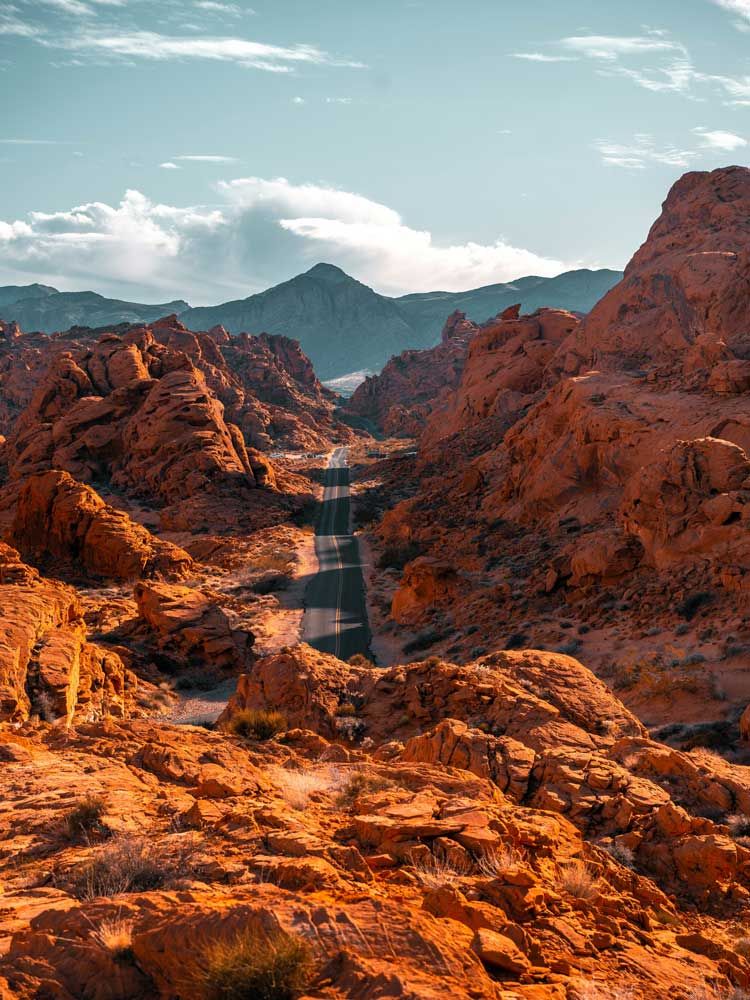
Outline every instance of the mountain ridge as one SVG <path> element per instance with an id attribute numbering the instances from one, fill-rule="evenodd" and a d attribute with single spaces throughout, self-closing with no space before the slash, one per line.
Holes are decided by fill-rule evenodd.
<path id="1" fill-rule="evenodd" d="M 183 299 L 151 305 L 107 298 L 91 291 L 64 292 L 42 285 L 0 287 L 0 320 L 17 321 L 23 329 L 50 333 L 76 326 L 99 327 L 126 322 L 150 322 L 173 313 L 192 330 L 222 326 L 232 334 L 269 332 L 297 339 L 322 378 L 335 378 L 357 370 L 378 370 L 393 356 L 407 349 L 422 349 L 436 345 L 447 316 L 458 309 L 477 322 L 483 322 L 518 301 L 527 312 L 545 305 L 585 313 L 621 278 L 621 272 L 608 269 L 575 269 L 551 278 L 531 276 L 457 292 L 439 290 L 393 297 L 381 294 L 332 263 L 319 262 L 310 269 L 261 292 L 211 306 L 192 307 Z"/>

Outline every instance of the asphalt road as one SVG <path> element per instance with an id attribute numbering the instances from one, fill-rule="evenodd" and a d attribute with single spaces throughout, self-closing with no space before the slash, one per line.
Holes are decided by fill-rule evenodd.
<path id="1" fill-rule="evenodd" d="M 342 447 L 332 451 L 325 474 L 324 493 L 317 522 L 315 544 L 319 568 L 306 587 L 303 639 L 313 647 L 345 660 L 357 653 L 368 655 L 369 637 L 363 576 L 358 544 L 350 529 L 350 497 L 347 449 Z"/>

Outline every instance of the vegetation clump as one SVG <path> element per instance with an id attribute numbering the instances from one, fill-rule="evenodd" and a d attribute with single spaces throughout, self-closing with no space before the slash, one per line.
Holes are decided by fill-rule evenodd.
<path id="1" fill-rule="evenodd" d="M 252 740 L 265 741 L 270 739 L 287 729 L 287 720 L 284 714 L 275 710 L 245 709 L 234 714 L 228 724 L 229 731 L 238 736 Z"/>
<path id="2" fill-rule="evenodd" d="M 314 962 L 312 950 L 305 940 L 281 931 L 265 934 L 249 928 L 239 932 L 232 938 L 211 943 L 200 957 L 193 985 L 199 1000 L 294 1000 L 306 991 L 314 976 Z"/>
<path id="3" fill-rule="evenodd" d="M 64 821 L 66 830 L 70 839 L 88 839 L 108 836 L 111 832 L 103 819 L 106 809 L 106 802 L 102 796 L 94 794 L 89 794 L 76 802 L 72 809 L 65 814 Z"/>

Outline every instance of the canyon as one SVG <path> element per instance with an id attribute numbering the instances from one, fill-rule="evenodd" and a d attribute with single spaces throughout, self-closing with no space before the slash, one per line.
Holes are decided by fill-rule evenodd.
<path id="1" fill-rule="evenodd" d="M 508 288 L 490 320 L 436 294 L 418 306 L 441 318 L 442 334 L 402 351 L 398 337 L 375 346 L 394 355 L 346 401 L 327 388 L 298 340 L 281 333 L 231 331 L 202 309 L 42 334 L 0 321 L 0 831 L 0 999 L 115 1000 L 264 997 L 538 1000 L 740 1000 L 750 992 L 750 457 L 750 298 L 750 169 L 732 167 L 682 176 L 622 277 L 585 311 L 566 299 L 535 301 Z M 311 591 L 336 628 L 371 635 L 370 647 L 350 655 L 303 619 Z M 358 586 L 363 565 L 369 621 L 349 619 L 336 588 Z M 222 975 L 277 976 L 274 992 L 221 992 Z"/>

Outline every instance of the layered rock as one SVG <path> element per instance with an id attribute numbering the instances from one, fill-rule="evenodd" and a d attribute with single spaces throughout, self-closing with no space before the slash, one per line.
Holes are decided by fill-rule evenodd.
<path id="1" fill-rule="evenodd" d="M 254 639 L 252 634 L 242 629 L 233 628 L 226 614 L 215 601 L 200 590 L 177 585 L 138 582 L 134 592 L 139 614 L 155 637 L 157 649 L 178 666 L 206 666 L 238 672 L 253 660 L 251 650 Z"/>
<path id="2" fill-rule="evenodd" d="M 705 716 L 705 698 L 717 723 L 749 699 L 750 691 L 730 684 L 732 706 L 722 701 L 725 652 L 720 634 L 735 636 L 728 648 L 742 648 L 750 633 L 735 594 L 745 594 L 748 565 L 746 501 L 750 423 L 745 413 L 746 247 L 750 171 L 740 167 L 688 176 L 674 186 L 644 246 L 635 255 L 623 279 L 584 320 L 554 311 L 504 320 L 473 337 L 461 381 L 432 418 L 421 440 L 417 495 L 389 510 L 376 531 L 377 544 L 442 561 L 460 582 L 451 595 L 414 586 L 419 568 L 407 564 L 391 605 L 394 616 L 433 638 L 432 648 L 468 658 L 475 646 L 534 644 L 579 650 L 585 661 L 622 683 L 631 702 L 665 724 L 675 717 L 668 709 L 668 684 L 683 700 L 684 722 Z M 665 693 L 655 707 L 652 684 Z M 394 493 L 398 486 L 398 466 L 393 466 Z M 695 670 L 683 669 L 692 656 Z"/>
<path id="3" fill-rule="evenodd" d="M 177 578 L 187 575 L 193 564 L 191 557 L 177 546 L 154 537 L 148 530 L 132 521 L 126 514 L 107 505 L 93 489 L 75 480 L 66 472 L 53 470 L 26 478 L 20 491 L 11 538 L 25 559 L 41 568 L 51 570 L 57 575 L 65 573 L 120 580 L 132 580 L 152 577 Z"/>
<path id="4" fill-rule="evenodd" d="M 301 646 L 253 666 L 233 709 L 271 707 L 287 712 L 290 724 L 309 718 L 314 730 L 291 729 L 276 741 L 244 739 L 198 727 L 170 727 L 135 721 L 82 724 L 67 732 L 39 725 L 0 735 L 0 749 L 8 790 L 0 822 L 5 850 L 0 859 L 5 891 L 0 926 L 0 983 L 10 996 L 31 1000 L 42 991 L 101 1000 L 139 1000 L 198 991 L 212 948 L 287 934 L 310 949 L 313 967 L 300 989 L 327 995 L 563 1000 L 626 994 L 638 1000 L 715 988 L 723 994 L 750 986 L 750 970 L 740 938 L 750 850 L 701 812 L 747 808 L 750 792 L 744 769 L 703 754 L 680 754 L 649 739 L 636 721 L 575 659 L 540 653 L 501 654 L 462 668 L 439 660 L 383 671 L 351 666 Z M 71 806 L 92 800 L 102 803 L 104 832 L 89 840 L 69 834 Z M 98 880 L 119 858 L 146 865 L 146 883 L 119 883 L 115 897 Z M 52 867 L 55 883 L 39 885 Z"/>
<path id="5" fill-rule="evenodd" d="M 8 546 L 1 546 L 0 552 L 0 722 L 25 720 L 33 712 L 51 720 L 93 717 L 125 714 L 132 705 L 137 683 L 135 676 L 126 668 L 118 655 L 87 641 L 82 609 L 75 591 L 67 585 L 45 579 L 35 570 L 21 562 L 18 552 Z"/>

